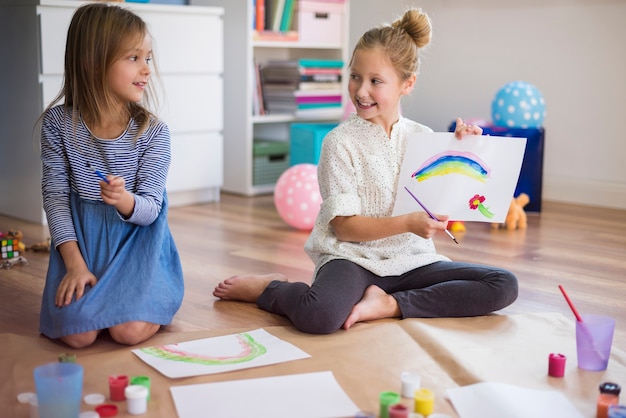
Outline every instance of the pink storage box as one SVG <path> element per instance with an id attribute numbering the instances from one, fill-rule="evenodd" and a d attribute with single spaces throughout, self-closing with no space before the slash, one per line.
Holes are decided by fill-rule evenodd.
<path id="1" fill-rule="evenodd" d="M 330 1 L 316 1 L 300 0 L 298 3 L 298 29 L 300 42 L 321 43 L 334 43 L 338 44 L 342 42 L 345 5 L 343 2 Z"/>

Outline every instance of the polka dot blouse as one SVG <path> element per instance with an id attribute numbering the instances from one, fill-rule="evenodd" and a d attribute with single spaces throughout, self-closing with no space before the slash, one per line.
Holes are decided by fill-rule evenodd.
<path id="1" fill-rule="evenodd" d="M 315 264 L 317 271 L 323 264 L 334 259 L 347 259 L 380 276 L 390 276 L 399 275 L 418 267 L 448 258 L 437 253 L 432 241 L 410 233 L 405 233 L 377 240 L 359 243 L 340 241 L 336 238 L 330 223 L 335 216 L 351 216 L 386 217 L 392 215 L 400 171 L 408 135 L 417 132 L 433 132 L 430 128 L 402 117 L 393 127 L 391 137 L 387 136 L 383 128 L 352 114 L 348 119 L 330 132 L 324 139 L 318 166 L 318 179 L 323 202 L 313 230 L 304 247 Z"/>

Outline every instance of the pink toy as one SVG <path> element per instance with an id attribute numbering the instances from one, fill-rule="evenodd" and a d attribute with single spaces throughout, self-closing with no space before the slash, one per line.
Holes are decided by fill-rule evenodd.
<path id="1" fill-rule="evenodd" d="M 291 167 L 281 174 L 276 184 L 274 192 L 274 202 L 277 210 L 282 219 L 288 224 L 296 229 L 305 230 L 312 230 L 322 201 L 317 180 L 317 166 L 313 164 L 298 164 Z"/>

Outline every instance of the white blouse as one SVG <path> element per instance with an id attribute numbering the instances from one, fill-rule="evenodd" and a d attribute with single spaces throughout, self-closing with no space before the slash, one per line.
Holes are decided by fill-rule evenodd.
<path id="1" fill-rule="evenodd" d="M 350 216 L 387 217 L 392 215 L 400 171 L 408 135 L 417 132 L 433 132 L 430 128 L 402 117 L 395 123 L 390 139 L 382 127 L 352 114 L 348 119 L 327 134 L 323 142 L 318 168 L 318 180 L 323 201 L 312 232 L 305 245 L 305 250 L 315 264 L 315 274 L 323 264 L 334 259 L 347 259 L 380 276 L 394 276 L 434 262 L 450 259 L 437 253 L 433 241 L 411 233 L 405 233 L 373 241 L 355 243 L 337 240 L 330 223 L 336 216 Z"/>

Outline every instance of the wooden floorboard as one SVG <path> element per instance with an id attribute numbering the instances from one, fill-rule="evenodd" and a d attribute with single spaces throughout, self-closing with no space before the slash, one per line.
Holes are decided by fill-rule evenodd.
<path id="1" fill-rule="evenodd" d="M 581 313 L 609 314 L 617 319 L 615 344 L 626 350 L 626 211 L 543 201 L 541 213 L 529 213 L 528 229 L 512 231 L 493 229 L 486 223 L 466 223 L 467 232 L 456 234 L 460 244 L 456 244 L 444 234 L 438 234 L 435 239 L 438 250 L 455 260 L 479 262 L 501 266 L 512 270 L 519 277 L 520 293 L 518 300 L 500 314 L 511 314 L 546 312 L 559 312 L 574 318 L 558 288 L 559 283 L 565 287 Z M 210 294 L 217 283 L 227 277 L 246 272 L 283 272 L 292 280 L 310 282 L 313 265 L 302 249 L 309 233 L 292 229 L 281 220 L 275 210 L 271 196 L 246 197 L 222 194 L 220 202 L 172 208 L 169 215 L 171 228 L 181 255 L 185 276 L 186 290 L 183 304 L 172 325 L 162 332 L 189 331 L 204 329 L 242 327 L 255 327 L 289 324 L 284 318 L 261 311 L 252 304 L 218 301 Z M 0 270 L 0 331 L 37 337 L 41 296 L 48 259 L 48 253 L 29 251 L 25 253 L 28 264 Z M 0 216 L 0 231 L 22 229 L 26 246 L 45 240 L 48 236 L 46 227 Z"/>

